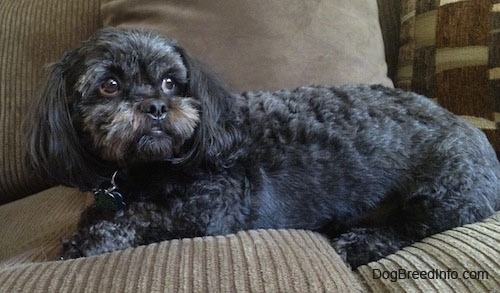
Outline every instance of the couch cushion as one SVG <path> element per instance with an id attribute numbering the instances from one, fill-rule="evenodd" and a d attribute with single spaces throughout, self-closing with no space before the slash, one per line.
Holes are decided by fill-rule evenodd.
<path id="1" fill-rule="evenodd" d="M 196 238 L 168 241 L 98 256 L 73 260 L 38 263 L 29 263 L 15 264 L 15 258 L 3 267 L 0 262 L 0 292 L 12 292 L 14 287 L 22 292 L 70 292 L 84 290 L 90 292 L 362 292 L 361 287 L 353 274 L 334 251 L 327 240 L 320 235 L 312 232 L 300 230 L 259 230 L 240 232 L 236 234 L 225 236 Z"/>
<path id="2" fill-rule="evenodd" d="M 0 0 L 0 154 L 0 204 L 36 192 L 47 186 L 22 167 L 23 147 L 24 143 L 21 128 L 21 121 L 25 118 L 26 110 L 32 100 L 37 94 L 46 73 L 45 65 L 58 59 L 66 49 L 85 39 L 100 26 L 99 11 L 100 0 L 83 1 L 79 0 L 67 0 L 63 1 L 55 0 L 36 1 L 28 0 Z"/>
<path id="3" fill-rule="evenodd" d="M 280 1 L 258 0 L 249 1 L 240 0 L 209 1 L 203 0 L 183 1 L 135 0 L 106 0 L 102 7 L 104 25 L 131 27 L 147 27 L 158 31 L 169 37 L 174 38 L 194 56 L 208 64 L 217 72 L 237 91 L 288 88 L 307 84 L 378 83 L 393 85 L 387 76 L 383 42 L 378 18 L 377 1 L 360 0 L 312 1 L 292 0 Z"/>
<path id="4" fill-rule="evenodd" d="M 400 57 L 397 86 L 415 91 L 435 99 L 440 104 L 458 115 L 462 115 L 484 131 L 500 155 L 500 6 L 498 1 L 477 0 L 465 1 L 445 1 L 403 0 L 401 10 L 401 40 Z"/>
<path id="5" fill-rule="evenodd" d="M 498 249 L 500 238 L 500 212 L 483 221 L 450 230 L 425 239 L 381 260 L 358 268 L 354 273 L 349 270 L 323 236 L 314 232 L 299 230 L 266 230 L 244 231 L 227 236 L 205 237 L 166 241 L 93 257 L 64 261 L 56 261 L 60 246 L 58 239 L 69 236 L 76 223 L 77 214 L 91 202 L 92 196 L 84 196 L 72 188 L 56 188 L 0 207 L 0 216 L 9 211 L 12 219 L 1 217 L 0 224 L 16 218 L 16 224 L 8 230 L 0 231 L 3 238 L 13 239 L 17 242 L 0 242 L 0 253 L 7 249 L 13 253 L 0 260 L 0 292 L 65 292 L 85 290 L 91 292 L 327 292 L 401 292 L 405 291 L 476 292 L 489 292 L 500 286 L 500 257 Z M 441 277 L 423 278 L 421 274 L 431 276 L 429 272 L 439 273 Z M 407 274 L 417 271 L 418 276 L 406 277 L 399 272 Z M 24 213 L 24 217 L 13 216 Z"/>
<path id="6" fill-rule="evenodd" d="M 357 271 L 365 283 L 375 292 L 494 292 L 500 288 L 500 253 L 498 249 L 500 245 L 500 211 L 483 221 L 450 230 L 434 235 L 401 250 L 383 259 L 358 268 Z"/>
<path id="7" fill-rule="evenodd" d="M 400 22 L 400 0 L 377 0 L 379 12 L 379 19 L 385 46 L 385 53 L 388 70 L 388 75 L 393 81 L 396 80 L 398 56 L 399 52 Z"/>
<path id="8" fill-rule="evenodd" d="M 75 232 L 78 221 L 85 208 L 93 202 L 93 194 L 83 193 L 76 189 L 64 187 L 54 187 L 34 195 L 0 206 L 0 263 L 14 256 L 22 255 L 31 261 L 53 260 L 61 249 L 60 241 Z"/>

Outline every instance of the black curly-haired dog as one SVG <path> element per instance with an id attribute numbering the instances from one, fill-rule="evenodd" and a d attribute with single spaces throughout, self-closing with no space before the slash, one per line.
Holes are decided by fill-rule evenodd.
<path id="1" fill-rule="evenodd" d="M 335 247 L 353 267 L 378 259 L 431 234 L 485 218 L 500 208 L 500 165 L 492 148 L 482 132 L 422 96 L 380 86 L 349 85 L 340 87 L 315 86 L 272 92 L 252 92 L 239 95 L 231 92 L 190 57 L 176 42 L 147 31 L 104 28 L 85 42 L 66 53 L 62 59 L 53 65 L 49 80 L 28 121 L 28 156 L 31 167 L 54 182 L 96 191 L 97 204 L 82 217 L 78 233 L 64 244 L 63 258 L 88 256 L 174 238 L 226 234 L 245 229 L 272 228 L 309 229 L 319 231 L 331 238 Z"/>

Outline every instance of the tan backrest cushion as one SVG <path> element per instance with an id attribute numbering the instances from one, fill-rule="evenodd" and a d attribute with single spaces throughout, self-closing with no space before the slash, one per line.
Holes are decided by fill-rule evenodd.
<path id="1" fill-rule="evenodd" d="M 99 12 L 100 0 L 46 0 L 42 1 L 24 0 L 0 0 L 0 203 L 4 203 L 40 190 L 47 186 L 23 168 L 21 163 L 23 155 L 23 136 L 21 132 L 21 121 L 25 118 L 26 110 L 32 100 L 37 94 L 46 73 L 46 64 L 57 60 L 65 50 L 88 37 L 100 26 Z"/>
<path id="2" fill-rule="evenodd" d="M 452 1 L 403 0 L 401 4 L 401 42 L 397 86 L 415 91 L 437 100 L 438 103 L 458 115 L 462 115 L 484 131 L 500 155 L 500 2 L 486 0 Z"/>
<path id="3" fill-rule="evenodd" d="M 222 78 L 237 91 L 287 88 L 310 84 L 377 83 L 393 85 L 386 75 L 387 71 L 384 54 L 384 47 L 378 17 L 377 2 L 368 0 L 307 1 L 297 0 L 269 1 L 271 0 L 178 1 L 143 0 L 106 0 L 102 7 L 104 26 L 147 27 L 158 31 L 169 37 L 176 39 L 195 57 L 203 61 L 220 74 Z"/>

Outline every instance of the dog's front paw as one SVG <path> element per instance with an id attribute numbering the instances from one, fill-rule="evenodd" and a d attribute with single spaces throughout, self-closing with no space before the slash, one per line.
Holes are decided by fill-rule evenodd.
<path id="1" fill-rule="evenodd" d="M 342 234 L 337 238 L 333 239 L 333 246 L 336 251 L 346 263 L 350 265 L 353 269 L 359 266 L 382 258 L 394 252 L 411 243 L 410 241 L 400 237 L 395 233 L 381 229 L 369 228 L 355 228 L 346 233 Z"/>
<path id="2" fill-rule="evenodd" d="M 141 238 L 137 236 L 135 227 L 125 222 L 119 222 L 101 221 L 92 226 L 80 229 L 78 233 L 66 240 L 62 241 L 63 251 L 61 255 L 61 259 L 71 259 L 75 258 L 93 256 L 124 249 L 137 246 L 140 242 Z"/>

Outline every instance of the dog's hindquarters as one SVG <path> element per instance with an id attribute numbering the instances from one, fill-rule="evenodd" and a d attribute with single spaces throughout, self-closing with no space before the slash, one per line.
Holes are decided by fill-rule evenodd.
<path id="1" fill-rule="evenodd" d="M 449 132 L 443 132 L 441 136 L 436 137 L 435 143 L 427 145 L 428 149 L 414 159 L 418 162 L 407 181 L 403 183 L 398 193 L 400 198 L 399 207 L 396 212 L 385 225 L 378 227 L 360 228 L 356 227 L 344 233 L 334 241 L 334 248 L 354 267 L 358 266 L 385 256 L 424 238 L 443 231 L 484 219 L 500 209 L 500 168 L 495 155 L 485 136 L 479 130 L 457 119 L 457 127 Z"/>
<path id="2" fill-rule="evenodd" d="M 421 238 L 448 229 L 481 220 L 490 215 L 500 208 L 500 166 L 494 152 L 483 133 L 458 118 L 456 128 L 436 139 L 440 142 L 430 146 L 426 158 L 422 159 L 420 166 L 414 173 L 402 202 L 402 213 L 404 217 L 405 229 L 409 234 Z"/>

